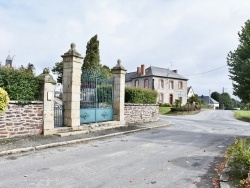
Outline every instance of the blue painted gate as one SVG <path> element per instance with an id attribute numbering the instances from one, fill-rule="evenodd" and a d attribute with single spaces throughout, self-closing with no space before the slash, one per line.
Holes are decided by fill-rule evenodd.
<path id="1" fill-rule="evenodd" d="M 86 70 L 82 75 L 81 82 L 82 80 L 81 86 L 81 90 L 80 113 L 80 124 L 83 124 L 97 122 L 112 121 L 113 119 L 113 84 L 114 86 L 113 78 L 108 78 L 107 80 L 106 76 L 95 72 L 96 71 L 90 71 L 86 72 Z"/>

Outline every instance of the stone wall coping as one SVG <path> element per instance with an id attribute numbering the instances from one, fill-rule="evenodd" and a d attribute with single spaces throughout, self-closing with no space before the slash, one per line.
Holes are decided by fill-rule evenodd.
<path id="1" fill-rule="evenodd" d="M 27 105 L 30 104 L 43 104 L 43 101 L 29 101 L 27 104 Z M 20 104 L 20 101 L 15 101 L 11 100 L 10 99 L 9 104 Z M 22 104 L 22 103 L 21 102 L 21 104 Z"/>
<path id="2" fill-rule="evenodd" d="M 139 104 L 129 103 L 125 103 L 125 106 L 159 106 L 159 104 Z"/>

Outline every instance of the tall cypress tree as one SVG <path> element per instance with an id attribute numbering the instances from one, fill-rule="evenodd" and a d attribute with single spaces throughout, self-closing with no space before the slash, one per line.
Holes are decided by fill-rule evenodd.
<path id="1" fill-rule="evenodd" d="M 101 66 L 100 62 L 99 45 L 98 37 L 99 36 L 95 35 L 88 42 L 86 48 L 86 55 L 84 59 L 84 61 L 82 67 L 82 71 L 88 69 L 93 69 L 97 71 L 100 70 Z"/>

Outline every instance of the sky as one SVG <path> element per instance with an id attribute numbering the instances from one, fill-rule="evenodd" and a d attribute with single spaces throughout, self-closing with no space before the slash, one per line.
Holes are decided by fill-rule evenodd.
<path id="1" fill-rule="evenodd" d="M 52 68 L 56 63 L 62 60 L 61 56 L 70 49 L 70 43 L 75 42 L 77 51 L 85 57 L 86 45 L 90 38 L 97 34 L 100 44 L 100 50 L 101 64 L 114 67 L 119 58 L 128 72 L 133 72 L 142 64 L 160 67 L 178 70 L 178 73 L 188 79 L 188 86 L 192 86 L 195 93 L 199 95 L 209 95 L 209 91 L 212 92 L 216 91 L 220 93 L 227 92 L 233 97 L 232 82 L 229 78 L 226 58 L 228 53 L 235 50 L 239 44 L 238 33 L 250 17 L 250 0 L 141 0 L 31 0 L 0 0 L 0 61 L 3 65 L 8 55 L 14 56 L 13 65 L 17 67 L 31 63 L 35 66 L 37 75 L 41 73 L 44 68 L 48 67 Z"/>

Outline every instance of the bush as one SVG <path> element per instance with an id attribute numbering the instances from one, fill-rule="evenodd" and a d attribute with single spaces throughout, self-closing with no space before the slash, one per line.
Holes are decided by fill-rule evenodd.
<path id="1" fill-rule="evenodd" d="M 38 98 L 39 90 L 39 79 L 33 75 L 33 74 L 23 70 L 1 67 L 0 70 L 0 87 L 1 87 L 5 90 L 6 90 L 9 96 L 10 100 L 19 100 L 17 101 L 23 100 L 32 101 L 30 100 L 35 100 Z"/>
<path id="2" fill-rule="evenodd" d="M 241 173 L 241 178 L 246 178 L 249 171 L 250 163 L 250 140 L 244 139 L 240 139 L 235 141 L 234 145 L 230 147 L 227 151 L 228 166 L 231 167 L 232 170 L 238 172 L 240 175 Z"/>
<path id="3" fill-rule="evenodd" d="M 162 107 L 172 107 L 172 105 L 168 103 L 162 103 L 164 104 L 160 103 L 159 106 Z"/>
<path id="4" fill-rule="evenodd" d="M 177 107 L 172 107 L 171 110 L 172 112 L 181 111 L 194 111 L 202 109 L 201 108 L 197 106 L 191 105 L 183 105 L 185 106 Z"/>
<path id="5" fill-rule="evenodd" d="M 157 92 L 152 90 L 140 88 L 130 88 L 126 87 L 125 90 L 125 103 L 145 104 L 156 104 L 157 98 Z"/>
<path id="6" fill-rule="evenodd" d="M 4 89 L 0 88 L 0 114 L 2 114 L 7 107 L 9 100 L 8 94 Z"/>

